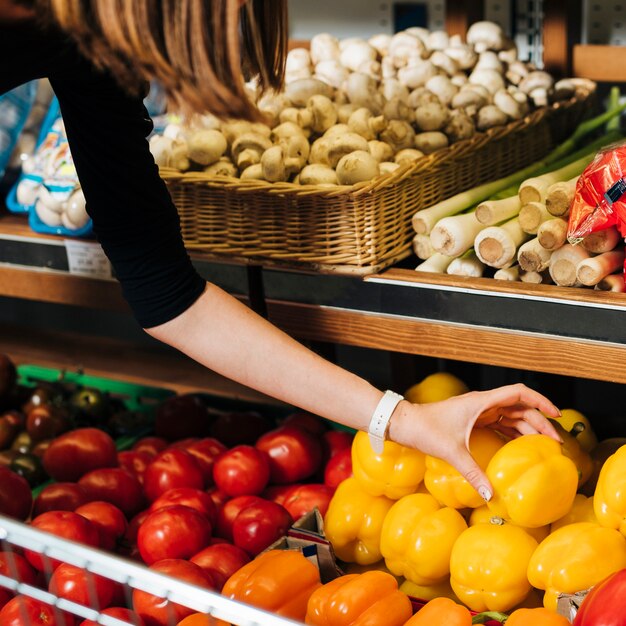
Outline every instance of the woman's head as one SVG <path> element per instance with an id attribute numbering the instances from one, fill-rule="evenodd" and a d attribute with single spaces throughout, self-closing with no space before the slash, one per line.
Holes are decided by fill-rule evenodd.
<path id="1" fill-rule="evenodd" d="M 96 65 L 109 68 L 127 88 L 136 88 L 140 81 L 155 78 L 160 82 L 176 105 L 195 111 L 209 111 L 222 117 L 258 118 L 258 113 L 247 97 L 243 80 L 256 76 L 262 89 L 280 86 L 283 79 L 287 40 L 287 0 L 94 0 L 38 0 L 38 4 L 45 14 L 78 41 L 81 49 Z"/>

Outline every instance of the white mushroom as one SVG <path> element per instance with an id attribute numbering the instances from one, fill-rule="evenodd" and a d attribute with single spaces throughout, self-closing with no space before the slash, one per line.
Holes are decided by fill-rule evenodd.
<path id="1" fill-rule="evenodd" d="M 469 75 L 469 82 L 476 85 L 484 86 L 489 92 L 493 94 L 499 90 L 505 88 L 505 83 L 501 73 L 495 70 L 489 69 L 476 69 Z"/>
<path id="2" fill-rule="evenodd" d="M 423 132 L 415 135 L 414 144 L 415 148 L 425 154 L 430 154 L 438 150 L 448 147 L 449 143 L 447 136 L 443 133 L 439 132 Z"/>
<path id="3" fill-rule="evenodd" d="M 452 99 L 451 104 L 453 109 L 463 109 L 468 115 L 472 116 L 476 114 L 479 109 L 488 103 L 488 99 L 486 98 L 480 93 L 478 91 L 466 89 L 461 89 Z"/>
<path id="4" fill-rule="evenodd" d="M 523 62 L 519 61 L 514 62 L 509 64 L 505 73 L 505 76 L 507 80 L 515 85 L 519 85 L 523 78 L 527 76 L 529 72 L 527 66 Z"/>
<path id="5" fill-rule="evenodd" d="M 277 145 L 270 148 L 264 152 L 261 158 L 261 164 L 264 179 L 270 182 L 283 182 L 288 180 L 291 175 L 300 171 L 303 167 L 305 162 L 299 155 L 291 156 L 289 146 L 285 145 Z"/>
<path id="6" fill-rule="evenodd" d="M 503 44 L 504 48 L 498 52 L 498 56 L 501 61 L 508 64 L 515 62 L 518 58 L 518 50 L 517 46 L 514 41 L 509 38 L 506 38 Z"/>
<path id="7" fill-rule="evenodd" d="M 391 78 L 395 78 L 397 74 L 397 69 L 394 62 L 392 57 L 386 56 L 381 59 L 381 73 L 383 79 Z"/>
<path id="8" fill-rule="evenodd" d="M 544 71 L 533 71 L 523 78 L 523 79 L 519 84 L 519 89 L 529 95 L 536 89 L 544 89 L 547 91 L 553 88 L 554 82 L 554 78 L 548 73 Z"/>
<path id="9" fill-rule="evenodd" d="M 340 159 L 347 154 L 357 151 L 369 152 L 369 147 L 367 141 L 362 137 L 354 133 L 347 133 L 344 135 L 334 135 L 326 139 L 327 144 L 327 148 L 326 160 L 320 161 L 323 163 L 327 162 L 331 167 L 335 168 Z"/>
<path id="10" fill-rule="evenodd" d="M 368 152 L 362 151 L 354 151 L 342 157 L 337 165 L 336 170 L 338 182 L 345 185 L 352 185 L 361 182 L 371 180 L 379 175 L 379 167 L 378 163 Z"/>
<path id="11" fill-rule="evenodd" d="M 315 67 L 314 78 L 325 82 L 334 88 L 339 90 L 349 75 L 349 70 L 340 64 L 339 60 L 332 59 L 319 62 Z"/>
<path id="12" fill-rule="evenodd" d="M 415 121 L 418 128 L 423 131 L 437 131 L 444 127 L 448 121 L 449 115 L 448 109 L 440 103 L 431 103 L 419 107 L 415 112 Z"/>
<path id="13" fill-rule="evenodd" d="M 416 149 L 412 148 L 399 150 L 394 157 L 394 162 L 402 165 L 406 163 L 414 162 L 424 156 L 424 153 Z"/>
<path id="14" fill-rule="evenodd" d="M 461 44 L 463 45 L 445 48 L 444 53 L 455 61 L 461 70 L 468 70 L 473 68 L 477 61 L 478 57 L 472 46 Z"/>
<path id="15" fill-rule="evenodd" d="M 549 94 L 548 90 L 542 87 L 534 89 L 527 95 L 533 103 L 535 107 L 541 107 L 549 105 Z"/>
<path id="16" fill-rule="evenodd" d="M 311 64 L 311 57 L 308 49 L 302 48 L 294 48 L 288 51 L 286 59 L 285 70 L 286 74 L 297 72 L 304 68 L 310 72 Z"/>
<path id="17" fill-rule="evenodd" d="M 240 176 L 240 180 L 265 180 L 263 176 L 263 169 L 260 162 L 250 166 L 243 171 Z"/>
<path id="18" fill-rule="evenodd" d="M 341 50 L 340 55 L 340 63 L 344 66 L 352 71 L 358 71 L 358 68 L 364 63 L 370 61 L 376 61 L 378 56 L 376 50 L 368 43 L 362 40 L 358 40 L 348 45 Z"/>
<path id="19" fill-rule="evenodd" d="M 427 104 L 441 104 L 437 96 L 424 87 L 419 87 L 410 93 L 409 98 L 407 103 L 411 108 L 416 109 Z"/>
<path id="20" fill-rule="evenodd" d="M 506 90 L 499 90 L 494 96 L 494 104 L 510 118 L 515 120 L 520 119 L 524 116 L 525 112 L 522 106 L 513 96 L 513 95 Z"/>
<path id="21" fill-rule="evenodd" d="M 497 23 L 486 21 L 479 21 L 471 25 L 468 30 L 466 36 L 467 43 L 473 45 L 477 52 L 481 52 L 485 50 L 493 50 L 497 51 L 502 50 L 506 42 L 506 37 L 502 28 Z"/>
<path id="22" fill-rule="evenodd" d="M 382 141 L 376 140 L 371 140 L 368 142 L 369 150 L 373 157 L 379 162 L 390 161 L 394 157 L 394 152 L 391 146 L 387 143 Z"/>
<path id="23" fill-rule="evenodd" d="M 332 98 L 333 94 L 333 87 L 324 82 L 314 78 L 307 78 L 291 82 L 285 89 L 285 95 L 293 105 L 297 106 L 304 107 L 309 98 L 314 95 L 323 95 Z"/>
<path id="24" fill-rule="evenodd" d="M 385 34 L 378 34 L 371 37 L 368 42 L 377 52 L 380 57 L 383 57 L 387 56 L 391 40 L 391 35 Z"/>
<path id="25" fill-rule="evenodd" d="M 432 51 L 441 51 L 446 49 L 449 45 L 449 36 L 447 32 L 442 30 L 434 31 L 429 33 L 427 41 L 427 48 Z"/>
<path id="26" fill-rule="evenodd" d="M 468 77 L 465 73 L 461 72 L 457 72 L 457 73 L 453 75 L 450 79 L 452 83 L 453 84 L 459 88 L 468 83 Z"/>
<path id="27" fill-rule="evenodd" d="M 336 135 L 344 134 L 350 132 L 347 123 L 340 123 L 336 124 L 330 128 L 324 133 L 323 137 L 330 137 Z"/>
<path id="28" fill-rule="evenodd" d="M 271 131 L 270 127 L 264 124 L 258 123 L 253 123 L 243 120 L 236 120 L 223 123 L 221 130 L 230 146 L 241 134 L 252 132 L 269 138 Z"/>
<path id="29" fill-rule="evenodd" d="M 458 72 L 460 68 L 458 63 L 451 57 L 441 50 L 437 50 L 429 57 L 429 61 L 436 67 L 444 71 L 448 76 L 452 76 Z"/>
<path id="30" fill-rule="evenodd" d="M 305 130 L 299 124 L 288 121 L 280 124 L 271 130 L 270 139 L 275 143 L 280 143 L 281 140 L 289 138 L 294 135 L 301 135 L 306 136 Z"/>
<path id="31" fill-rule="evenodd" d="M 231 149 L 232 160 L 240 170 L 244 170 L 250 166 L 260 162 L 261 156 L 266 150 L 272 146 L 272 142 L 268 138 L 256 133 L 249 132 L 242 135 L 233 142 Z"/>
<path id="32" fill-rule="evenodd" d="M 157 135 L 150 139 L 149 146 L 156 164 L 162 167 L 170 167 L 182 171 L 186 171 L 190 166 L 190 162 L 188 156 L 188 147 L 185 141 L 178 139 L 173 139 Z"/>
<path id="33" fill-rule="evenodd" d="M 476 64 L 474 68 L 475 70 L 482 69 L 496 70 L 501 74 L 505 71 L 502 63 L 497 54 L 490 50 L 486 51 L 481 53 Z"/>
<path id="34" fill-rule="evenodd" d="M 331 127 L 335 125 L 337 121 L 337 111 L 332 101 L 324 95 L 315 95 L 308 99 L 306 110 L 310 118 L 310 122 L 308 126 L 316 133 L 323 133 Z"/>
<path id="35" fill-rule="evenodd" d="M 397 68 L 401 68 L 406 65 L 410 57 L 422 57 L 427 56 L 426 47 L 422 39 L 415 35 L 405 31 L 397 33 L 391 37 L 388 49 L 388 55 L 393 61 Z"/>
<path id="36" fill-rule="evenodd" d="M 397 97 L 394 97 L 386 102 L 383 109 L 383 117 L 387 120 L 404 120 L 410 122 L 414 121 L 414 113 L 412 108 L 401 99 Z"/>
<path id="37" fill-rule="evenodd" d="M 398 98 L 408 104 L 409 94 L 409 89 L 396 78 L 388 78 L 383 80 L 380 86 L 380 91 L 386 100 L 390 100 L 394 98 Z"/>
<path id="38" fill-rule="evenodd" d="M 86 209 L 86 200 L 83 192 L 80 188 L 74 191 L 65 204 L 65 210 L 62 216 L 62 220 L 65 215 L 71 226 L 72 229 L 76 229 L 81 228 L 86 225 L 90 218 Z"/>
<path id="39" fill-rule="evenodd" d="M 222 157 L 220 160 L 206 168 L 205 168 L 204 172 L 211 176 L 234 177 L 238 176 L 237 175 L 237 169 L 235 165 L 228 158 Z"/>
<path id="40" fill-rule="evenodd" d="M 474 124 L 469 116 L 463 110 L 455 110 L 451 112 L 449 121 L 446 125 L 443 131 L 448 137 L 452 143 L 453 142 L 471 138 L 475 133 L 475 129 Z"/>
<path id="41" fill-rule="evenodd" d="M 481 131 L 484 131 L 490 128 L 506 124 L 509 116 L 494 104 L 492 105 L 486 105 L 478 111 L 476 122 L 476 128 Z"/>
<path id="42" fill-rule="evenodd" d="M 373 116 L 372 112 L 366 107 L 361 107 L 354 112 L 350 117 L 348 121 L 348 125 L 350 132 L 357 133 L 369 141 L 375 139 L 381 131 L 383 131 L 387 125 L 387 122 L 383 116 Z"/>
<path id="43" fill-rule="evenodd" d="M 359 106 L 369 107 L 374 115 L 379 115 L 382 111 L 384 103 L 384 99 L 377 89 L 377 81 L 365 74 L 357 73 L 353 73 L 349 77 L 345 84 L 344 89 L 350 102 Z"/>
<path id="44" fill-rule="evenodd" d="M 356 69 L 357 72 L 365 74 L 379 81 L 382 79 L 382 68 L 380 62 L 373 60 L 369 60 L 371 61 L 366 61 L 360 64 Z"/>
<path id="45" fill-rule="evenodd" d="M 268 119 L 268 124 L 274 126 L 277 124 L 281 113 L 284 109 L 290 106 L 290 102 L 284 94 L 280 94 L 272 91 L 269 91 L 262 96 L 257 103 L 257 107 Z"/>
<path id="46" fill-rule="evenodd" d="M 321 33 L 312 37 L 310 43 L 310 54 L 312 63 L 316 66 L 322 62 L 331 61 L 339 61 L 340 52 L 339 47 L 339 40 L 331 34 L 325 33 Z"/>
<path id="47" fill-rule="evenodd" d="M 328 155 L 329 141 L 329 137 L 324 136 L 317 139 L 311 145 L 308 162 L 312 164 L 318 164 L 329 165 Z"/>
<path id="48" fill-rule="evenodd" d="M 207 166 L 216 162 L 223 156 L 227 149 L 227 141 L 223 134 L 217 130 L 199 130 L 189 134 L 188 145 L 188 158 L 200 165 Z"/>
<path id="49" fill-rule="evenodd" d="M 331 168 L 322 164 L 310 164 L 303 168 L 299 175 L 299 183 L 303 185 L 319 185 L 323 186 L 330 185 L 337 185 L 338 183 L 336 171 Z"/>
<path id="50" fill-rule="evenodd" d="M 399 120 L 391 120 L 388 124 L 384 131 L 380 133 L 380 139 L 392 146 L 392 147 L 396 152 L 402 149 L 414 147 L 414 142 L 415 132 L 412 126 L 407 122 Z"/>
<path id="51" fill-rule="evenodd" d="M 394 162 L 384 161 L 379 164 L 379 169 L 380 175 L 384 175 L 392 173 L 399 169 L 400 165 Z"/>
<path id="52" fill-rule="evenodd" d="M 425 85 L 429 79 L 438 74 L 437 68 L 428 60 L 420 60 L 399 69 L 397 75 L 399 80 L 410 89 L 414 89 L 421 86 Z"/>
<path id="53" fill-rule="evenodd" d="M 404 30 L 403 32 L 409 35 L 416 37 L 422 41 L 426 45 L 431 31 L 424 27 L 410 27 Z"/>
<path id="54" fill-rule="evenodd" d="M 349 117 L 359 108 L 359 105 L 351 103 L 347 103 L 341 105 L 337 107 L 337 121 L 341 124 L 347 124 Z"/>
<path id="55" fill-rule="evenodd" d="M 425 85 L 427 89 L 438 97 L 441 103 L 447 106 L 450 104 L 453 98 L 458 92 L 460 89 L 451 82 L 448 76 L 438 75 L 429 79 Z"/>

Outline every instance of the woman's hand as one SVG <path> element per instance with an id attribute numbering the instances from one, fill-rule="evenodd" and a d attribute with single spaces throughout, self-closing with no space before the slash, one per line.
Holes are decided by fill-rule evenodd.
<path id="1" fill-rule="evenodd" d="M 543 414 L 557 418 L 561 413 L 547 398 L 522 384 L 515 384 L 487 391 L 472 392 L 435 403 L 417 405 L 402 401 L 391 419 L 390 438 L 400 444 L 416 448 L 430 455 L 443 459 L 455 467 L 481 495 L 486 501 L 492 497 L 493 489 L 485 474 L 471 456 L 468 449 L 470 433 L 475 426 L 492 428 L 509 437 L 515 437 L 528 434 L 544 434 L 561 441 L 555 429 Z"/>

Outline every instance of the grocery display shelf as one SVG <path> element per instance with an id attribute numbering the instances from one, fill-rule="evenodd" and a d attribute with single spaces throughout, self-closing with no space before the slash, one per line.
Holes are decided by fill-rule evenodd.
<path id="1" fill-rule="evenodd" d="M 626 383 L 626 370 L 622 367 L 626 354 L 626 295 L 580 289 L 418 273 L 409 268 L 396 267 L 366 278 L 316 274 L 218 261 L 208 255 L 193 253 L 191 258 L 204 276 L 243 300 L 253 304 L 273 322 L 294 336 L 313 341 L 339 343 L 398 352 Z M 20 217 L 0 217 L 0 295 L 99 308 L 126 310 L 117 282 L 72 274 L 66 269 L 42 266 L 41 253 L 51 263 L 52 247 L 62 245 L 62 239 L 33 234 Z M 183 370 L 170 369 L 169 375 L 180 378 L 178 385 L 189 388 L 195 384 Z M 119 364 L 119 357 L 112 352 L 110 368 Z M 158 376 L 166 375 L 167 364 Z"/>

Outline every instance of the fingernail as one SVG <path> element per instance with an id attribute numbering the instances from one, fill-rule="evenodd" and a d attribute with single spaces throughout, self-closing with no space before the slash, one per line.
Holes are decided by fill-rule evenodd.
<path id="1" fill-rule="evenodd" d="M 478 490 L 478 492 L 483 499 L 487 502 L 491 500 L 492 496 L 492 494 L 489 489 L 483 486 L 481 486 Z"/>

